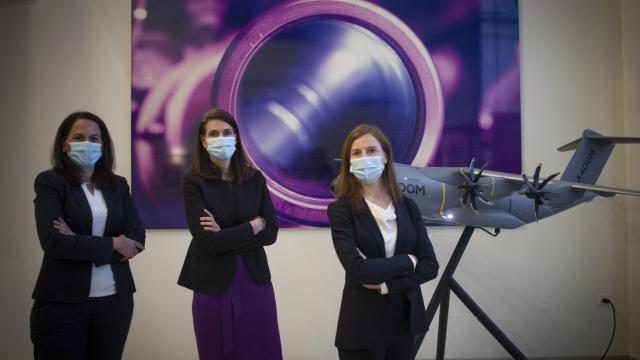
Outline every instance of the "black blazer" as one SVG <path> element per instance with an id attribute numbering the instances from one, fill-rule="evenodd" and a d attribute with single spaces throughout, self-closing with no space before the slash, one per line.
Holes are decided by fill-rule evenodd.
<path id="1" fill-rule="evenodd" d="M 344 197 L 329 205 L 328 212 L 334 248 L 345 271 L 345 280 L 335 342 L 338 348 L 352 350 L 370 347 L 383 339 L 391 323 L 391 296 L 405 296 L 410 305 L 410 333 L 415 334 L 427 331 L 425 308 L 419 285 L 437 277 L 438 263 L 418 209 L 411 199 L 405 197 L 395 205 L 397 221 L 397 242 L 394 256 L 386 259 L 383 237 L 375 220 L 366 203 L 358 209 L 353 209 Z M 362 284 L 379 284 L 384 282 L 388 285 L 389 295 L 382 295 L 378 291 L 364 288 Z M 415 271 L 411 260 L 406 254 L 415 254 L 418 260 Z M 357 248 L 365 255 L 366 259 L 360 257 Z"/>
<path id="2" fill-rule="evenodd" d="M 123 235 L 144 245 L 145 239 L 145 231 L 129 191 L 129 187 L 125 178 L 116 175 L 115 188 L 101 190 L 105 200 L 108 212 L 104 236 L 92 236 L 92 215 L 89 203 L 81 187 L 73 185 L 63 174 L 49 169 L 37 175 L 34 186 L 36 195 L 34 201 L 37 232 L 44 255 L 40 271 L 32 297 L 37 300 L 74 303 L 86 300 L 89 296 L 92 267 L 92 263 L 99 265 L 111 264 L 118 294 L 122 297 L 129 296 L 136 290 L 128 261 L 121 262 L 122 255 L 112 250 L 113 244 L 112 237 Z M 62 235 L 53 226 L 53 221 L 61 217 L 76 235 Z"/>
<path id="3" fill-rule="evenodd" d="M 209 181 L 200 176 L 190 174 L 183 176 L 182 185 L 186 218 L 192 238 L 177 284 L 198 292 L 208 294 L 221 294 L 230 286 L 236 272 L 236 256 L 242 256 L 254 280 L 261 285 L 270 281 L 271 277 L 266 255 L 263 247 L 275 243 L 278 230 L 275 214 L 265 179 L 258 170 L 241 184 L 218 180 Z M 199 219 L 205 215 L 204 209 L 210 211 L 221 228 L 219 232 L 204 231 Z M 255 235 L 249 222 L 257 216 L 264 217 L 267 228 Z"/>

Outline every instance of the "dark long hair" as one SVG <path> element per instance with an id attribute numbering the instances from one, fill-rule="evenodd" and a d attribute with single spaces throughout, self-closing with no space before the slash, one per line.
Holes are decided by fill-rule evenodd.
<path id="1" fill-rule="evenodd" d="M 255 170 L 245 154 L 238 127 L 236 120 L 231 114 L 224 110 L 215 108 L 206 112 L 201 119 L 195 141 L 194 156 L 191 164 L 189 168 L 189 173 L 203 177 L 208 180 L 212 180 L 221 179 L 222 175 L 221 169 L 210 159 L 210 155 L 202 145 L 201 140 L 206 136 L 205 132 L 207 123 L 212 120 L 220 120 L 230 125 L 233 129 L 236 139 L 236 149 L 230 161 L 230 169 L 234 182 L 241 183 L 250 177 L 255 171 Z"/>
<path id="2" fill-rule="evenodd" d="M 396 177 L 393 165 L 393 157 L 391 145 L 389 141 L 382 131 L 375 125 L 362 124 L 357 126 L 348 134 L 342 147 L 340 171 L 335 184 L 335 194 L 336 198 L 345 198 L 353 208 L 358 208 L 364 204 L 362 192 L 362 186 L 360 182 L 350 171 L 351 148 L 354 141 L 359 138 L 369 133 L 376 138 L 381 145 L 387 159 L 387 163 L 381 177 L 384 187 L 387 191 L 396 205 L 402 199 L 403 195 L 397 183 Z"/>
<path id="3" fill-rule="evenodd" d="M 78 186 L 81 182 L 81 169 L 78 165 L 74 163 L 64 151 L 64 143 L 76 121 L 82 119 L 92 121 L 97 124 L 101 131 L 102 149 L 102 155 L 94 166 L 94 170 L 91 181 L 96 187 L 101 189 L 114 187 L 115 181 L 115 176 L 113 170 L 115 163 L 115 153 L 113 143 L 108 130 L 104 122 L 95 114 L 85 111 L 79 111 L 70 114 L 64 119 L 58 128 L 53 144 L 51 156 L 51 163 L 54 170 L 63 174 L 73 184 Z"/>

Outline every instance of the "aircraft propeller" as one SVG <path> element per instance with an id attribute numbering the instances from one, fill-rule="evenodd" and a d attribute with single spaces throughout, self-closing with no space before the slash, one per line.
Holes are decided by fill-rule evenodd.
<path id="1" fill-rule="evenodd" d="M 548 201 L 546 197 L 547 194 L 554 194 L 547 191 L 543 191 L 543 188 L 554 178 L 560 173 L 558 172 L 553 174 L 544 179 L 541 183 L 540 180 L 540 173 L 542 164 L 538 164 L 535 171 L 533 178 L 533 183 L 529 181 L 528 177 L 523 172 L 522 177 L 524 181 L 525 186 L 523 190 L 523 194 L 528 198 L 534 200 L 535 212 L 536 221 L 538 221 L 539 210 L 539 206 L 544 204 Z"/>
<path id="2" fill-rule="evenodd" d="M 475 158 L 473 158 L 468 169 L 469 170 L 460 169 L 460 172 L 464 178 L 464 180 L 462 184 L 458 186 L 459 189 L 463 189 L 464 191 L 461 201 L 462 205 L 466 207 L 469 204 L 474 212 L 479 212 L 476 199 L 477 199 L 488 205 L 492 205 L 492 203 L 484 198 L 481 186 L 478 182 L 488 164 L 486 163 L 481 167 L 477 173 L 474 167 L 475 163 Z"/>

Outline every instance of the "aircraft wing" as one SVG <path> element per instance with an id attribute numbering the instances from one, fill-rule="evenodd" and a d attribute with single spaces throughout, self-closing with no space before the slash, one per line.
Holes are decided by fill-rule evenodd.
<path id="1" fill-rule="evenodd" d="M 484 176 L 482 177 L 487 177 L 500 178 L 515 182 L 519 185 L 522 185 L 523 182 L 522 175 L 493 171 L 489 170 L 485 170 L 482 175 Z"/>
<path id="2" fill-rule="evenodd" d="M 488 186 L 492 186 L 490 191 L 496 193 L 497 197 L 506 196 L 514 192 L 521 190 L 524 182 L 521 175 L 494 171 L 486 170 L 482 173 L 482 178 L 488 178 L 493 180 L 480 180 L 481 185 L 486 189 Z M 464 183 L 464 177 L 460 172 L 469 170 L 465 168 L 451 167 L 426 167 L 419 169 L 424 175 L 434 180 L 450 185 L 457 186 Z M 571 183 L 571 188 L 582 190 L 591 191 L 603 197 L 611 197 L 617 194 L 640 196 L 640 191 L 634 190 L 579 183 Z M 556 182 L 552 180 L 549 184 L 550 185 Z M 479 170 L 476 169 L 476 175 Z"/>
<path id="3" fill-rule="evenodd" d="M 636 196 L 640 196 L 640 191 L 636 190 L 625 189 L 609 187 L 588 184 L 576 183 L 572 183 L 571 188 L 575 189 L 591 191 L 601 196 L 606 197 L 611 197 L 617 194 L 629 195 Z"/>
<path id="4" fill-rule="evenodd" d="M 521 190 L 523 185 L 523 180 L 521 175 L 485 170 L 479 182 L 485 191 L 485 194 L 490 198 L 499 198 L 507 196 L 514 192 Z M 422 174 L 436 181 L 457 187 L 466 181 L 461 171 L 469 171 L 465 168 L 449 167 L 426 167 L 420 169 Z M 479 172 L 476 168 L 476 174 Z"/>
<path id="5" fill-rule="evenodd" d="M 452 167 L 423 167 L 419 168 L 420 172 L 426 176 L 436 181 L 455 186 L 460 185 L 464 180 L 464 176 L 462 175 L 462 171 L 468 171 L 468 168 Z M 521 175 L 487 170 L 485 170 L 481 176 L 484 177 L 501 178 L 516 182 L 520 185 L 523 181 Z M 476 175 L 480 171 L 475 168 Z"/>

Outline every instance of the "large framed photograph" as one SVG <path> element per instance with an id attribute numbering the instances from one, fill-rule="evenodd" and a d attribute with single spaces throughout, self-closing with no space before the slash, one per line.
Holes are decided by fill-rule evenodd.
<path id="1" fill-rule="evenodd" d="M 180 180 L 191 161 L 192 147 L 199 119 L 209 108 L 220 107 L 236 116 L 249 158 L 267 179 L 281 226 L 327 227 L 326 206 L 334 200 L 329 185 L 338 172 L 340 148 L 347 133 L 360 122 L 378 125 L 390 137 L 396 161 L 417 166 L 467 166 L 473 157 L 477 163 L 489 162 L 491 170 L 521 173 L 521 130 L 518 1 L 514 0 L 387 0 L 383 1 L 327 0 L 270 1 L 266 0 L 132 0 L 132 137 L 133 195 L 147 228 L 186 228 L 182 207 Z"/>

